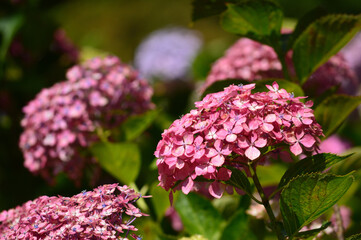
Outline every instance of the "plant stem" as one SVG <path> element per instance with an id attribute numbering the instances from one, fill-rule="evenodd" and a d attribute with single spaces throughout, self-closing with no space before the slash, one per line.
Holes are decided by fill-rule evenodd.
<path id="1" fill-rule="evenodd" d="M 277 224 L 277 222 L 271 207 L 269 203 L 269 200 L 265 194 L 257 176 L 255 167 L 256 166 L 251 164 L 252 172 L 252 177 L 256 188 L 262 200 L 262 204 L 263 204 L 270 219 L 270 222 L 272 230 L 275 232 L 279 240 L 284 240 L 284 237 L 281 231 L 281 230 Z"/>
<path id="2" fill-rule="evenodd" d="M 337 239 L 340 240 L 344 240 L 344 233 L 343 222 L 340 210 L 340 208 L 337 204 L 333 206 L 334 211 L 336 218 L 336 224 L 337 230 L 336 228 Z"/>

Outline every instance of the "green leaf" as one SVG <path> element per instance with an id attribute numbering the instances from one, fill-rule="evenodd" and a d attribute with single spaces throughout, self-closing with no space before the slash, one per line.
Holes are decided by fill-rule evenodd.
<path id="1" fill-rule="evenodd" d="M 282 176 L 286 171 L 287 169 L 286 165 L 282 164 L 273 163 L 270 165 L 263 166 L 261 165 L 257 166 L 257 173 L 260 182 L 263 187 L 271 186 L 275 186 L 279 183 Z"/>
<path id="2" fill-rule="evenodd" d="M 221 13 L 227 9 L 226 6 L 227 3 L 234 3 L 241 2 L 241 0 L 193 0 L 192 3 L 193 8 L 192 15 L 192 21 L 194 21 L 198 20 L 202 18 L 209 17 L 215 15 L 217 15 Z"/>
<path id="3" fill-rule="evenodd" d="M 201 234 L 209 240 L 218 240 L 221 233 L 220 226 L 222 222 L 222 218 L 216 209 L 212 206 L 211 202 L 204 198 L 194 193 L 187 194 L 189 195 L 180 194 L 175 204 L 175 208 L 180 216 L 185 228 L 186 232 L 192 235 Z"/>
<path id="4" fill-rule="evenodd" d="M 281 211 L 284 221 L 285 229 L 291 240 L 294 237 L 302 227 L 309 224 L 320 216 L 337 202 L 346 192 L 354 180 L 352 175 L 339 176 L 330 174 L 316 173 L 312 173 L 299 176 L 291 180 L 281 193 L 280 204 Z"/>
<path id="5" fill-rule="evenodd" d="M 137 145 L 132 143 L 119 143 L 101 142 L 93 145 L 90 149 L 93 154 L 97 159 L 100 165 L 113 176 L 123 183 L 128 185 L 136 180 L 140 169 L 141 162 L 139 149 Z"/>
<path id="6" fill-rule="evenodd" d="M 294 42 L 307 27 L 313 22 L 322 17 L 327 15 L 328 13 L 325 9 L 321 7 L 318 7 L 308 12 L 298 21 L 296 26 L 293 31 L 289 41 L 287 49 L 289 50 L 293 45 Z"/>
<path id="7" fill-rule="evenodd" d="M 157 117 L 158 116 L 160 111 L 156 110 L 152 110 L 145 113 L 144 114 L 130 117 L 127 121 L 123 123 L 121 127 L 125 134 L 126 140 L 130 141 L 140 136 L 153 122 Z"/>
<path id="8" fill-rule="evenodd" d="M 291 166 L 287 170 L 282 177 L 280 182 L 278 188 L 282 188 L 283 186 L 287 185 L 290 180 L 300 175 L 317 172 L 321 172 L 334 165 L 335 164 L 348 158 L 352 155 L 351 154 L 346 156 L 339 156 L 334 154 L 328 153 L 322 153 L 320 154 L 319 154 L 307 157 L 295 163 Z"/>
<path id="9" fill-rule="evenodd" d="M 361 16 L 345 15 L 328 15 L 315 21 L 307 27 L 305 31 L 303 31 L 295 41 L 293 45 L 293 61 L 296 73 L 299 79 L 301 84 L 305 83 L 306 81 L 312 73 L 332 56 L 336 54 L 361 28 Z"/>
<path id="10" fill-rule="evenodd" d="M 169 193 L 163 189 L 164 188 L 158 186 L 157 183 L 153 183 L 150 189 L 150 193 L 152 196 L 151 200 L 152 204 L 154 207 L 156 215 L 158 221 L 162 219 L 163 218 L 166 211 L 170 205 L 169 198 Z"/>
<path id="11" fill-rule="evenodd" d="M 337 129 L 349 115 L 352 111 L 356 109 L 361 102 L 361 96 L 353 97 L 355 96 L 341 95 L 336 95 L 336 94 L 327 98 L 318 105 L 314 112 L 315 117 L 317 121 L 321 126 L 324 134 L 326 138 L 336 131 Z"/>
<path id="12" fill-rule="evenodd" d="M 235 213 L 227 224 L 222 233 L 221 240 L 240 239 L 245 239 L 250 240 L 257 239 L 255 235 L 252 232 L 249 226 L 248 225 L 248 217 L 244 210 L 245 209 L 241 209 Z"/>
<path id="13" fill-rule="evenodd" d="M 304 96 L 304 94 L 302 88 L 297 84 L 291 82 L 284 79 L 270 79 L 258 80 L 254 82 L 244 81 L 246 80 L 234 79 L 229 79 L 227 80 L 217 81 L 207 88 L 202 95 L 203 99 L 207 94 L 216 92 L 223 91 L 225 87 L 227 87 L 233 84 L 236 85 L 242 84 L 244 85 L 252 83 L 256 83 L 255 89 L 252 90 L 252 92 L 267 92 L 270 90 L 265 86 L 268 85 L 272 85 L 272 83 L 276 81 L 279 85 L 280 88 L 284 88 L 285 89 L 289 92 L 293 92 L 295 96 Z"/>
<path id="14" fill-rule="evenodd" d="M 361 233 L 359 234 L 353 235 L 347 238 L 346 240 L 361 240 Z"/>
<path id="15" fill-rule="evenodd" d="M 229 166 L 225 166 L 232 171 L 232 173 L 231 178 L 227 181 L 225 181 L 226 183 L 242 190 L 248 194 L 248 195 L 252 196 L 252 190 L 251 185 L 246 175 L 240 170 L 236 168 Z"/>
<path id="16" fill-rule="evenodd" d="M 1 38 L 0 43 L 1 43 L 0 50 L 0 62 L 1 64 L 4 60 L 9 47 L 13 38 L 18 30 L 21 26 L 23 22 L 23 16 L 18 14 L 6 17 L 0 19 L 0 33 Z"/>
<path id="17" fill-rule="evenodd" d="M 273 3 L 268 1 L 248 1 L 248 2 L 237 4 L 227 4 L 227 10 L 222 14 L 221 21 L 221 25 L 226 31 L 244 36 L 271 46 L 278 48 L 279 41 L 281 33 L 280 32 L 282 24 L 283 16 L 282 10 Z"/>
<path id="18" fill-rule="evenodd" d="M 299 232 L 295 235 L 296 239 L 305 239 L 316 236 L 318 233 L 324 230 L 331 225 L 331 222 L 324 222 L 321 227 L 314 229 L 306 231 Z"/>
<path id="19" fill-rule="evenodd" d="M 347 161 L 344 161 L 343 164 L 340 164 L 331 169 L 332 172 L 338 174 L 342 175 L 343 174 L 347 174 L 352 171 L 359 171 L 361 168 L 361 147 L 359 146 L 352 148 L 347 150 L 345 153 L 350 153 L 350 155 L 348 157 Z"/>

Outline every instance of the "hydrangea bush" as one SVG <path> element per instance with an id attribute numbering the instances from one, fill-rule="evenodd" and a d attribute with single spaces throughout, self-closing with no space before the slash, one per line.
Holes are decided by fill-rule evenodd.
<path id="1" fill-rule="evenodd" d="M 352 183 L 359 184 L 361 150 L 357 145 L 358 127 L 350 131 L 349 116 L 361 102 L 361 97 L 347 94 L 354 94 L 358 87 L 356 75 L 345 60 L 350 58 L 343 47 L 361 28 L 361 16 L 345 14 L 326 14 L 315 11 L 299 20 L 292 32 L 285 32 L 281 29 L 284 23 L 283 12 L 279 6 L 268 0 L 246 1 L 215 1 L 193 0 L 193 20 L 219 14 L 222 28 L 241 37 L 213 66 L 203 86 L 204 96 L 194 100 L 195 108 L 190 111 L 183 100 L 191 95 L 196 96 L 198 91 L 189 92 L 195 84 L 183 81 L 162 82 L 145 80 L 142 75 L 153 79 L 176 80 L 188 80 L 189 68 L 201 43 L 198 35 L 188 29 L 170 28 L 156 32 L 140 45 L 134 62 L 140 73 L 114 56 L 91 59 L 68 70 L 66 80 L 44 89 L 22 109 L 25 115 L 21 123 L 24 130 L 20 136 L 19 145 L 24 157 L 24 165 L 33 173 L 45 177 L 55 193 L 73 183 L 57 175 L 62 172 L 77 183 L 73 188 L 89 184 L 83 177 L 85 171 L 96 166 L 103 171 L 98 183 L 103 184 L 92 191 L 84 191 L 72 197 L 55 197 L 41 196 L 20 206 L 0 212 L 0 239 L 141 239 L 144 233 L 146 239 L 206 239 L 210 240 L 241 239 L 326 239 L 349 240 L 360 239 L 359 230 L 361 226 L 358 219 L 361 214 L 354 206 L 359 201 L 360 189 Z M 69 39 L 59 30 L 54 37 L 53 50 L 66 53 L 70 58 L 78 56 Z M 42 195 L 43 189 L 15 189 L 19 191 Z M 157 91 L 154 98 L 158 108 L 152 102 L 152 83 Z M 6 34 L 4 22 L 0 19 L 0 34 Z M 135 220 L 149 212 L 152 218 Z M 352 120 L 359 123 L 359 116 L 354 112 Z M 181 90 L 182 85 L 188 86 L 178 95 L 173 90 Z M 147 194 L 154 196 L 148 200 L 142 199 Z M 9 51 L 17 50 L 16 41 Z M 352 137 L 351 143 L 340 141 Z M 7 196 L 0 196 L 0 205 Z M 118 180 L 121 184 L 106 184 Z M 176 98 L 178 106 L 171 103 Z M 359 66 L 353 61 L 352 67 Z"/>
<path id="2" fill-rule="evenodd" d="M 129 66 L 120 62 L 118 58 L 114 56 L 103 58 L 95 58 L 87 61 L 81 65 L 76 65 L 67 71 L 67 80 L 56 84 L 49 88 L 44 89 L 23 109 L 25 116 L 21 123 L 24 130 L 21 136 L 19 145 L 23 152 L 25 160 L 24 164 L 32 173 L 39 173 L 50 180 L 60 172 L 66 172 L 72 180 L 81 180 L 82 171 L 86 164 L 91 163 L 92 159 L 80 152 L 84 149 L 99 140 L 97 130 L 114 128 L 131 116 L 143 113 L 154 107 L 151 102 L 152 90 L 147 81 L 139 76 L 138 72 Z"/>
<path id="3" fill-rule="evenodd" d="M 97 187 L 92 191 L 84 191 L 72 197 L 52 196 L 54 197 L 42 196 L 37 198 L 13 209 L 5 210 L 0 213 L 0 239 L 4 240 L 13 239 L 92 239 L 125 239 L 131 235 L 135 239 L 139 239 L 137 235 L 129 233 L 139 230 L 133 224 L 136 219 L 146 215 L 139 210 L 134 204 L 139 198 L 144 197 L 127 186 L 120 186 L 117 184 L 110 184 Z"/>

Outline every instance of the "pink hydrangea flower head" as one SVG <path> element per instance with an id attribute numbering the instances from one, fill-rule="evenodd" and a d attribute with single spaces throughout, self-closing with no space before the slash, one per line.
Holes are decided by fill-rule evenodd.
<path id="1" fill-rule="evenodd" d="M 282 66 L 276 54 L 272 48 L 247 38 L 241 38 L 232 46 L 227 50 L 224 56 L 216 61 L 213 65 L 204 85 L 202 87 L 201 92 L 211 85 L 215 82 L 228 79 L 239 79 L 251 81 L 268 78 L 283 78 Z M 313 94 L 321 94 L 332 86 L 340 86 L 339 93 L 355 94 L 355 90 L 358 85 L 357 77 L 355 73 L 349 66 L 342 53 L 338 53 L 313 73 L 304 86 L 305 90 Z M 289 52 L 286 56 L 286 61 L 291 73 L 294 77 L 295 73 L 291 58 L 293 52 Z"/>
<path id="2" fill-rule="evenodd" d="M 39 173 L 50 180 L 61 171 L 65 172 L 74 180 L 80 180 L 84 166 L 92 160 L 81 155 L 79 149 L 87 147 L 99 139 L 95 133 L 96 128 L 109 129 L 119 125 L 130 116 L 142 113 L 154 107 L 151 102 L 152 90 L 147 81 L 139 77 L 138 72 L 120 61 L 116 56 L 110 56 L 103 59 L 95 58 L 87 61 L 81 65 L 76 65 L 67 71 L 67 80 L 56 84 L 49 88 L 44 89 L 31 101 L 23 109 L 25 116 L 21 123 L 24 129 L 19 144 L 23 152 L 25 160 L 24 164 L 32 173 Z"/>
<path id="3" fill-rule="evenodd" d="M 132 224 L 136 219 L 142 216 L 147 216 L 133 204 L 142 196 L 126 186 L 118 186 L 118 184 L 109 184 L 98 187 L 92 191 L 84 191 L 72 197 L 55 197 L 42 196 L 32 201 L 27 202 L 21 206 L 0 213 L 0 240 L 15 239 L 75 239 L 73 240 L 82 239 L 124 239 L 121 237 L 127 237 L 131 231 L 133 232 L 139 230 Z M 135 239 L 139 239 L 135 234 L 131 234 Z"/>
<path id="4" fill-rule="evenodd" d="M 352 144 L 348 141 L 342 138 L 336 134 L 330 136 L 321 142 L 319 146 L 319 152 L 324 153 L 342 154 L 343 153 L 350 148 L 351 148 Z"/>
<path id="5" fill-rule="evenodd" d="M 220 92 L 209 94 L 201 101 L 195 103 L 196 108 L 173 123 L 170 128 L 165 130 L 155 152 L 159 173 L 160 186 L 167 190 L 181 190 L 186 194 L 195 187 L 194 181 L 198 177 L 208 178 L 208 190 L 211 195 L 219 198 L 225 190 L 232 192 L 233 188 L 222 183 L 230 179 L 232 173 L 228 166 L 241 168 L 242 164 L 260 160 L 267 149 L 287 149 L 295 155 L 316 150 L 322 131 L 320 126 L 314 118 L 311 101 L 304 103 L 300 101 L 301 97 L 295 97 L 284 89 L 280 89 L 275 81 L 272 86 L 267 85 L 269 92 L 250 93 L 256 84 L 242 85 L 238 86 L 232 85 Z"/>

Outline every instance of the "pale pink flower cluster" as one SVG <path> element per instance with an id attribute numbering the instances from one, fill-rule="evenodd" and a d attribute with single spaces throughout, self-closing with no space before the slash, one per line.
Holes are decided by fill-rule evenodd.
<path id="1" fill-rule="evenodd" d="M 67 73 L 67 80 L 56 84 L 49 88 L 43 90 L 31 101 L 23 109 L 25 116 L 21 123 L 24 129 L 19 144 L 23 152 L 25 160 L 24 164 L 32 173 L 40 173 L 50 181 L 58 172 L 66 172 L 71 179 L 79 180 L 84 166 L 90 159 L 82 156 L 78 150 L 82 147 L 86 147 L 98 140 L 96 129 L 107 129 L 117 126 L 132 115 L 141 114 L 154 106 L 151 102 L 152 90 L 147 81 L 139 77 L 138 72 L 120 61 L 116 56 L 110 56 L 103 59 L 96 58 L 89 60 L 83 64 L 72 67 Z"/>
<path id="2" fill-rule="evenodd" d="M 284 89 L 280 89 L 275 81 L 272 86 L 267 85 L 269 92 L 259 92 L 252 94 L 251 90 L 256 86 L 252 84 L 238 86 L 232 85 L 220 92 L 209 94 L 201 101 L 194 104 L 198 107 L 174 122 L 169 129 L 165 130 L 155 152 L 159 173 L 160 186 L 167 190 L 171 188 L 180 189 L 186 194 L 194 187 L 194 182 L 197 177 L 201 176 L 212 182 L 209 186 L 208 190 L 211 195 L 218 198 L 223 194 L 224 189 L 232 191 L 231 187 L 223 185 L 223 181 L 229 180 L 232 173 L 226 166 L 239 167 L 243 164 L 260 159 L 265 151 L 272 147 L 276 149 L 281 147 L 288 148 L 293 154 L 298 155 L 305 151 L 311 152 L 317 149 L 317 145 L 322 132 L 320 125 L 315 121 L 311 101 L 304 103 L 300 102 L 301 97 L 295 97 Z"/>
<path id="3" fill-rule="evenodd" d="M 0 213 L 0 240 L 6 240 L 13 239 L 40 240 L 69 239 L 73 240 L 88 239 L 96 240 L 107 239 L 126 239 L 129 232 L 139 230 L 132 224 L 137 217 L 146 216 L 133 204 L 142 196 L 126 186 L 118 186 L 118 184 L 109 184 L 98 187 L 92 191 L 84 191 L 72 197 L 54 197 L 42 196 L 32 201 L 27 202 L 21 206 Z M 136 239 L 142 239 L 133 233 L 132 236 Z"/>
<path id="4" fill-rule="evenodd" d="M 211 70 L 201 91 L 203 91 L 215 82 L 228 79 L 239 79 L 251 81 L 268 78 L 283 78 L 282 67 L 277 55 L 272 48 L 247 38 L 241 38 L 232 46 L 228 49 L 224 56 L 216 61 L 213 65 Z M 339 91 L 343 93 L 354 94 L 358 85 L 357 77 L 355 73 L 349 66 L 344 58 L 342 53 L 338 53 L 313 73 L 304 86 L 305 90 L 313 94 L 320 94 L 331 87 L 340 85 Z M 286 56 L 286 61 L 290 70 L 290 74 L 294 76 L 294 69 L 291 58 L 293 52 L 289 52 Z"/>

